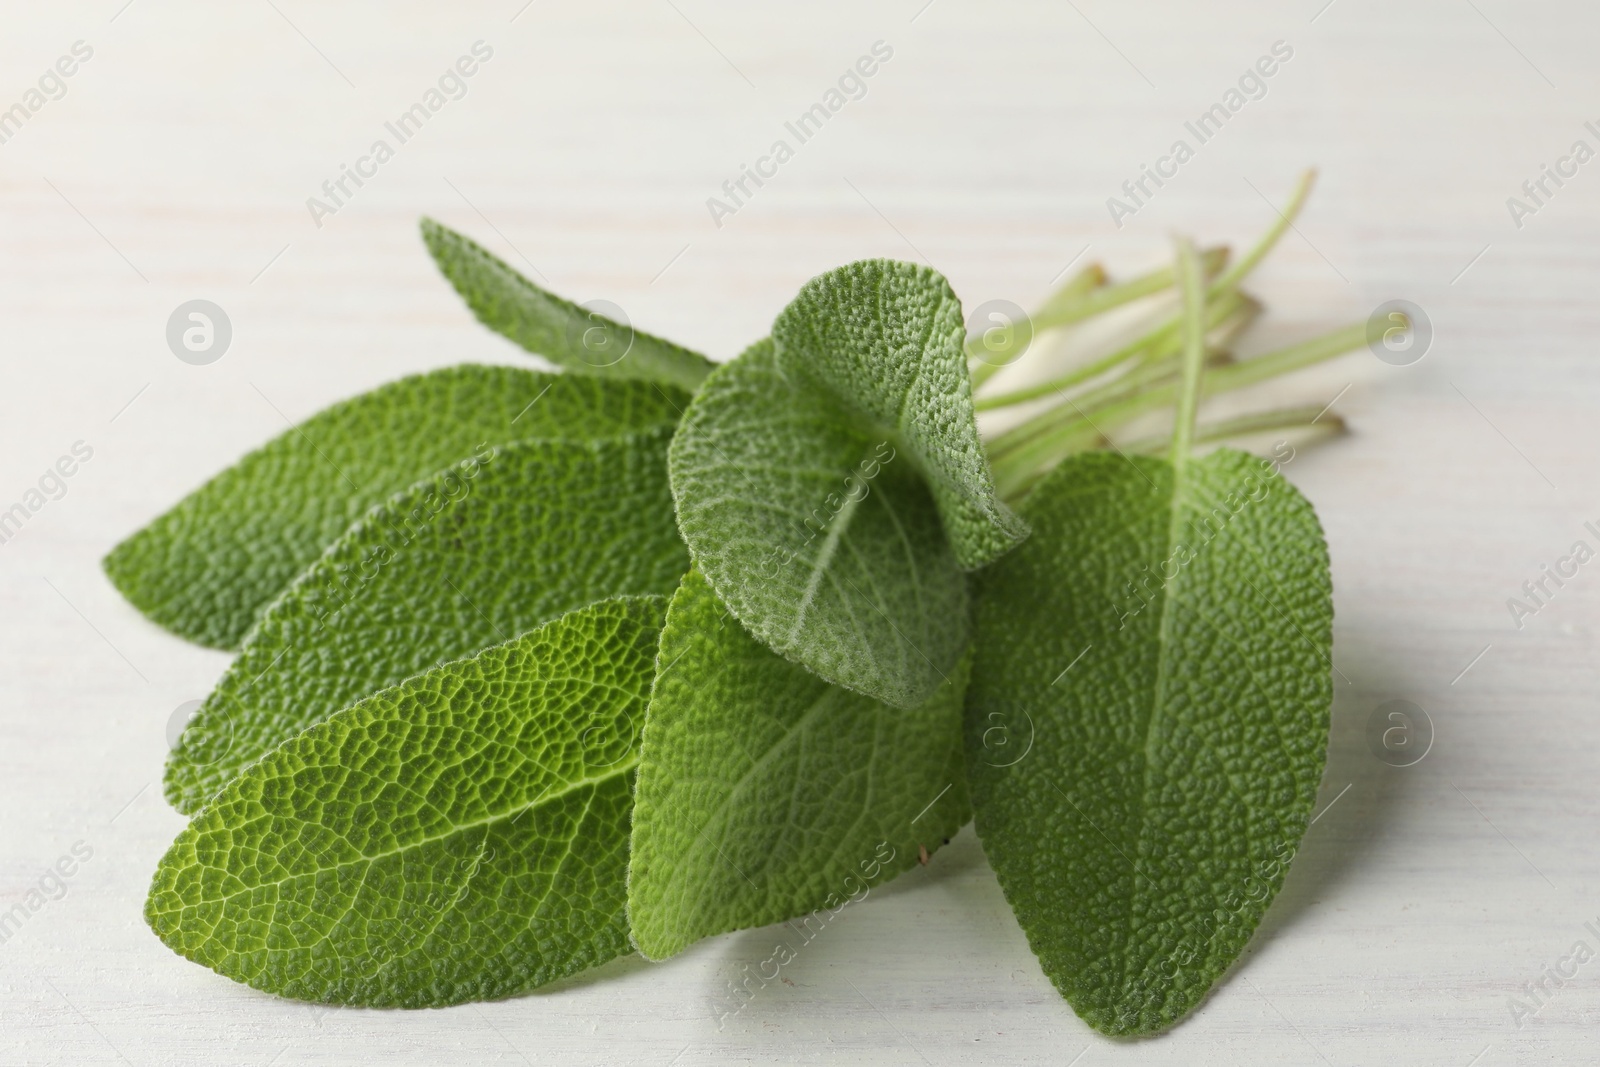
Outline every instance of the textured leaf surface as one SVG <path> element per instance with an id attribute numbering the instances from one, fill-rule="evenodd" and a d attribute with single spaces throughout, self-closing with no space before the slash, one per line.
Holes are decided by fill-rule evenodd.
<path id="1" fill-rule="evenodd" d="M 547 626 L 369 697 L 272 751 L 232 783 L 177 839 L 159 865 L 146 907 L 147 922 L 173 950 L 230 978 L 284 996 L 342 1004 L 421 1007 L 508 996 L 629 952 L 625 908 L 628 821 L 640 720 L 651 680 L 664 598 L 607 600 L 564 616 Z"/>
<path id="2" fill-rule="evenodd" d="M 523 442 L 497 449 L 488 461 L 454 470 L 389 502 L 355 525 L 269 608 L 226 674 L 191 722 L 168 760 L 167 797 L 181 812 L 192 813 L 234 775 L 281 742 L 364 696 L 448 660 L 466 656 L 598 599 L 629 594 L 671 594 L 688 565 L 688 555 L 675 529 L 665 467 L 668 430 L 649 435 L 590 442 Z"/>
<path id="3" fill-rule="evenodd" d="M 920 844 L 932 851 L 963 825 L 970 815 L 961 747 L 961 708 L 966 676 L 964 661 L 923 707 L 899 709 L 828 683 L 774 653 L 743 631 L 698 573 L 690 572 L 674 597 L 667 616 L 645 730 L 633 827 L 629 890 L 630 922 L 635 943 L 648 958 L 666 958 L 707 935 L 768 924 L 830 907 L 915 865 Z"/>
<path id="4" fill-rule="evenodd" d="M 430 219 L 422 219 L 422 235 L 438 267 L 484 325 L 556 365 L 574 372 L 612 377 L 658 381 L 693 391 L 715 365 L 703 356 L 568 301 L 537 286 L 476 243 Z"/>
<path id="5" fill-rule="evenodd" d="M 969 636 L 969 610 L 965 577 L 957 565 L 925 482 L 883 433 L 844 419 L 825 395 L 775 368 L 771 343 L 763 341 L 712 374 L 686 412 L 671 449 L 671 475 L 680 528 L 699 569 L 734 614 L 769 647 L 838 684 L 906 708 L 922 703 L 953 669 Z"/>
<path id="6" fill-rule="evenodd" d="M 150 618 L 180 636 L 214 647 L 235 648 L 266 605 L 371 506 L 472 454 L 479 446 L 537 437 L 596 438 L 674 424 L 688 397 L 644 383 L 606 382 L 492 366 L 464 365 L 402 379 L 326 409 L 243 458 L 118 546 L 105 558 L 105 570 L 123 595 Z"/>
<path id="7" fill-rule="evenodd" d="M 976 426 L 964 341 L 965 331 L 960 303 L 943 275 L 927 267 L 886 260 L 864 260 L 825 273 L 808 282 L 774 322 L 773 335 L 779 369 L 819 385 L 840 404 L 887 433 L 928 479 L 959 563 L 968 569 L 985 565 L 1021 542 L 1028 528 L 999 501 Z"/>
<path id="8" fill-rule="evenodd" d="M 1086 1021 L 1109 1034 L 1149 1033 L 1168 1026 L 1194 1007 L 1243 948 L 1276 891 L 1307 822 L 1323 769 L 1331 699 L 1331 591 L 1326 547 L 1310 503 L 1260 460 L 1222 450 L 1188 463 L 1180 486 L 1164 461 L 1089 453 L 1066 461 L 1030 496 L 1025 512 L 1035 531 L 1029 542 L 983 575 L 967 722 L 967 754 L 978 832 L 1002 886 L 1047 975 Z"/>

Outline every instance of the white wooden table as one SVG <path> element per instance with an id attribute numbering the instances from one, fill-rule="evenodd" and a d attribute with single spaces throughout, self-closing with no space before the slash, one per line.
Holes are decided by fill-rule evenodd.
<path id="1" fill-rule="evenodd" d="M 1516 227 L 1505 202 L 1600 120 L 1593 5 L 1469 0 L 1111 4 L 899 0 L 758 7 L 710 0 L 398 6 L 97 0 L 65 5 L 6 4 L 0 15 L 0 108 L 16 102 L 80 40 L 93 52 L 0 148 L 0 510 L 19 500 L 80 440 L 93 454 L 0 551 L 0 912 L 28 899 L 60 857 L 89 853 L 0 947 L 0 1063 L 1061 1064 L 1472 1065 L 1594 1063 L 1600 962 L 1589 962 L 1519 1029 L 1508 1006 L 1600 918 L 1599 563 L 1584 569 L 1518 629 L 1505 603 L 1599 521 L 1600 161 L 1583 166 Z M 717 937 L 664 966 L 624 959 L 557 988 L 503 1003 L 412 1013 L 320 1010 L 255 993 L 174 956 L 144 927 L 140 911 L 153 864 L 182 825 L 157 786 L 172 709 L 206 692 L 228 660 L 165 635 L 120 600 L 97 565 L 112 544 L 248 449 L 334 400 L 423 367 L 525 358 L 477 326 L 430 266 L 414 229 L 424 212 L 467 231 L 566 295 L 613 299 L 640 325 L 726 359 L 757 336 L 805 278 L 866 254 L 929 259 L 970 303 L 999 296 L 1030 305 L 1082 250 L 1126 274 L 1164 258 L 1171 229 L 1238 243 L 1259 232 L 1305 164 L 1324 175 L 1310 209 L 1252 286 L 1271 306 L 1252 347 L 1328 329 L 1400 296 L 1425 307 L 1437 336 L 1421 363 L 1391 368 L 1362 352 L 1308 377 L 1295 395 L 1338 402 L 1354 433 L 1299 457 L 1287 472 L 1315 500 L 1333 545 L 1339 695 L 1321 816 L 1244 962 L 1190 1020 L 1156 1041 L 1111 1043 L 1080 1024 L 1038 971 L 969 830 L 947 852 L 844 914 L 747 1009 L 718 1030 L 715 1005 L 740 969 L 769 955 L 777 930 Z M 1294 55 L 1120 230 L 1105 204 L 1280 40 Z M 880 39 L 894 52 L 853 99 L 719 227 L 705 205 Z M 480 39 L 493 57 L 319 227 L 305 206 Z M 217 301 L 234 324 L 230 350 L 207 367 L 179 362 L 163 339 L 170 311 L 193 297 Z M 1368 752 L 1367 719 L 1390 698 L 1426 708 L 1437 738 L 1422 763 L 1396 769 Z"/>

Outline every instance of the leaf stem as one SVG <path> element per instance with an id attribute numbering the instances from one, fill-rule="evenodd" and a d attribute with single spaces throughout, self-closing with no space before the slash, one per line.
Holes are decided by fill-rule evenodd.
<path id="1" fill-rule="evenodd" d="M 989 443 L 990 456 L 998 456 L 1063 425 L 1080 420 L 1084 409 L 1096 410 L 1136 396 L 1151 385 L 1175 379 L 1180 370 L 1182 343 L 1179 331 L 1172 330 L 1163 335 L 1160 347 L 1150 349 L 1126 373 L 1070 397 L 1062 396 L 1071 403 L 1050 407 L 1022 423 L 995 436 Z M 1239 297 L 1243 302 L 1234 313 L 1219 322 L 1209 338 L 1213 362 L 1232 363 L 1232 355 L 1223 347 L 1257 315 L 1261 305 L 1249 297 Z"/>
<path id="2" fill-rule="evenodd" d="M 1306 202 L 1315 184 L 1317 173 L 1312 167 L 1302 173 L 1288 203 L 1282 211 L 1273 210 L 1278 214 L 1278 219 L 1245 255 L 1217 278 L 1211 288 L 1213 296 L 1218 290 L 1237 287 L 1273 248 L 1286 230 L 1290 228 Z"/>
<path id="3" fill-rule="evenodd" d="M 1019 497 L 1068 454 L 1109 442 L 1109 432 L 1177 400 L 1172 441 L 1173 462 L 1180 467 L 1194 442 L 1196 409 L 1203 396 L 1244 387 L 1362 346 L 1366 327 L 1357 325 L 1271 354 L 1235 363 L 1228 354 L 1206 346 L 1226 345 L 1259 314 L 1260 305 L 1237 288 L 1294 224 L 1315 183 L 1315 169 L 1304 171 L 1276 220 L 1238 261 L 1228 266 L 1225 247 L 1199 252 L 1199 299 L 1184 285 L 1183 313 L 1165 319 L 1128 345 L 1046 382 L 976 401 L 978 410 L 993 410 L 1058 393 L 1062 400 L 989 440 L 988 447 L 998 488 L 1009 500 Z M 1088 290 L 1071 300 L 1049 301 L 1034 320 L 1036 330 L 1067 324 L 1175 284 L 1183 273 L 1181 261 L 1123 283 Z M 1067 391 L 1124 366 L 1129 369 L 1107 382 L 1069 396 Z M 1201 382 L 1199 378 L 1209 363 L 1218 367 Z"/>
<path id="4" fill-rule="evenodd" d="M 1087 397 L 1077 405 L 1077 416 L 1002 451 L 992 447 L 991 455 L 997 485 L 1006 499 L 1017 499 L 1059 461 L 1072 453 L 1093 447 L 1103 439 L 1102 435 L 1173 402 L 1178 393 L 1178 382 L 1168 372 L 1164 380 L 1146 387 L 1120 391 L 1116 397 L 1097 404 Z M 1366 325 L 1362 322 L 1272 353 L 1220 366 L 1205 376 L 1204 393 L 1213 396 L 1289 373 L 1366 345 Z"/>
<path id="5" fill-rule="evenodd" d="M 1091 293 L 1107 285 L 1108 277 L 1103 266 L 1097 262 L 1084 267 L 1045 300 L 1033 317 L 1036 321 L 1042 318 L 1047 320 L 1053 309 L 1068 307 L 1083 300 Z"/>
<path id="6" fill-rule="evenodd" d="M 1183 329 L 1182 385 L 1175 417 L 1169 461 L 1180 475 L 1188 460 L 1201 393 L 1201 382 L 1205 360 L 1205 294 L 1193 243 L 1186 237 L 1179 237 L 1176 243 L 1176 269 L 1183 301 Z"/>
<path id="7" fill-rule="evenodd" d="M 1093 379 L 1136 357 L 1144 356 L 1144 362 L 1152 362 L 1181 350 L 1181 318 L 1172 318 L 1104 357 L 1079 366 L 1057 378 L 1006 393 L 978 398 L 974 403 L 977 411 L 992 410 L 1025 402 L 1065 390 Z M 1207 305 L 1207 327 L 1223 327 L 1230 338 L 1241 330 L 1260 312 L 1260 303 L 1236 290 L 1227 290 Z"/>
<path id="8" fill-rule="evenodd" d="M 1171 287 L 1175 277 L 1172 266 L 1167 265 L 1127 281 L 1098 288 L 1071 299 L 1050 299 L 1033 317 L 1035 333 L 1074 323 Z M 1208 273 L 1220 272 L 1228 263 L 1229 249 L 1225 246 L 1216 246 L 1201 253 Z"/>
<path id="9" fill-rule="evenodd" d="M 1045 307 L 1063 303 L 1070 304 L 1105 284 L 1107 277 L 1102 264 L 1092 263 L 1081 269 L 1070 278 L 1047 299 Z M 968 338 L 965 344 L 965 351 L 968 357 L 972 388 L 976 389 L 985 381 L 1007 365 L 1009 361 L 991 362 L 985 358 L 990 352 L 982 332 Z M 1030 320 L 1030 332 L 1038 332 L 1033 323 L 1037 321 L 1037 315 Z"/>
<path id="10" fill-rule="evenodd" d="M 1170 264 L 1116 285 L 1107 285 L 1103 267 L 1097 263 L 1084 268 L 1047 299 L 1029 319 L 1034 337 L 1048 330 L 1073 324 L 1173 286 L 1173 271 Z M 965 342 L 973 388 L 977 388 L 1009 363 L 996 364 L 982 360 L 987 351 L 980 333 Z M 1231 252 L 1225 245 L 1202 250 L 1200 256 L 1209 277 L 1225 269 Z"/>
<path id="11" fill-rule="evenodd" d="M 1313 428 L 1325 433 L 1336 434 L 1344 432 L 1347 427 L 1341 417 L 1324 413 L 1326 409 L 1315 405 L 1302 405 L 1287 408 L 1251 413 L 1196 426 L 1191 444 L 1198 445 L 1282 429 Z M 1163 434 L 1141 438 L 1118 445 L 1123 451 L 1132 454 L 1158 454 L 1170 445 L 1170 435 Z"/>

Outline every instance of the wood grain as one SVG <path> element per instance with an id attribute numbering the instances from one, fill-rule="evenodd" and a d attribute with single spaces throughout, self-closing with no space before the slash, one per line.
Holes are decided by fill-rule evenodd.
<path id="1" fill-rule="evenodd" d="M 1596 845 L 1600 564 L 1586 566 L 1517 629 L 1505 603 L 1600 520 L 1595 444 L 1600 162 L 1583 166 L 1516 227 L 1505 202 L 1582 137 L 1594 148 L 1596 11 L 1575 3 L 1450 2 L 965 4 L 949 0 L 755 6 L 711 0 L 449 5 L 98 2 L 7 7 L 0 39 L 0 108 L 12 104 L 79 39 L 94 53 L 0 150 L 0 509 L 12 504 L 79 440 L 94 454 L 0 551 L 0 912 L 23 901 L 76 842 L 93 854 L 0 945 L 0 1062 L 681 1064 L 1375 1064 L 1455 1066 L 1592 1062 L 1600 963 L 1587 964 L 1518 1029 L 1507 1004 L 1566 954 L 1600 912 Z M 568 297 L 612 299 L 641 327 L 726 358 L 765 332 L 773 314 L 811 274 L 864 254 L 929 259 L 970 304 L 999 296 L 1030 306 L 1081 251 L 1126 275 L 1162 259 L 1176 227 L 1203 241 L 1248 241 L 1308 163 L 1323 173 L 1312 206 L 1252 286 L 1271 308 L 1246 351 L 1335 326 L 1400 296 L 1424 306 L 1436 331 L 1426 359 L 1404 368 L 1353 355 L 1288 390 L 1298 399 L 1333 399 L 1354 431 L 1285 469 L 1319 507 L 1335 561 L 1338 700 L 1322 812 L 1248 956 L 1193 1017 L 1160 1040 L 1114 1044 L 1087 1031 L 1040 975 L 972 835 L 839 917 L 741 1013 L 716 1023 L 729 984 L 770 955 L 782 927 L 716 938 L 663 966 L 627 960 L 512 1002 L 415 1013 L 327 1011 L 261 996 L 172 956 L 139 916 L 153 864 L 182 824 L 156 788 L 172 710 L 209 690 L 228 658 L 168 638 L 120 601 L 97 567 L 111 545 L 242 452 L 331 401 L 421 368 L 525 358 L 477 326 L 428 264 L 414 226 L 423 213 L 466 231 Z M 1119 230 L 1104 203 L 1280 39 L 1294 58 Z M 719 228 L 705 203 L 880 39 L 894 52 L 854 99 Z M 494 56 L 319 229 L 305 205 L 479 39 Z M 223 305 L 235 328 L 231 349 L 209 367 L 178 362 L 163 339 L 170 311 L 199 296 Z M 1421 764 L 1395 769 L 1369 753 L 1367 720 L 1390 698 L 1426 708 L 1436 739 Z"/>

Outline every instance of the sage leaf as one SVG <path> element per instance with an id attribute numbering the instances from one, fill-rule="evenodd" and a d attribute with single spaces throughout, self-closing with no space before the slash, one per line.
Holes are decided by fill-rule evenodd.
<path id="1" fill-rule="evenodd" d="M 1307 823 L 1324 765 L 1331 699 L 1331 587 L 1325 542 L 1311 505 L 1267 464 L 1225 449 L 1187 462 L 1180 472 L 1163 460 L 1090 453 L 1068 459 L 1037 487 L 1023 509 L 1035 532 L 1028 542 L 982 575 L 975 657 L 967 711 L 967 753 L 977 830 L 1006 896 L 1045 972 L 1084 1020 L 1109 1035 L 1146 1034 L 1166 1028 L 1194 1008 L 1242 950 L 1277 890 Z"/>
<path id="2" fill-rule="evenodd" d="M 470 455 L 480 446 L 538 437 L 596 438 L 674 424 L 687 396 L 640 382 L 606 382 L 495 366 L 463 365 L 405 378 L 332 406 L 253 451 L 116 547 L 105 559 L 104 568 L 117 589 L 149 618 L 178 635 L 211 647 L 233 649 L 271 601 L 359 516 L 394 494 Z"/>
<path id="3" fill-rule="evenodd" d="M 159 864 L 146 905 L 146 921 L 172 950 L 239 982 L 282 996 L 337 1004 L 415 1008 L 510 996 L 628 952 L 625 886 L 631 784 L 638 756 L 637 730 L 653 673 L 664 598 L 603 600 L 466 660 L 446 664 L 363 700 L 273 749 L 234 780 L 179 836 Z"/>
<path id="4" fill-rule="evenodd" d="M 842 409 L 882 430 L 928 480 L 961 567 L 981 567 L 1013 548 L 1027 535 L 1027 527 L 996 496 L 993 479 L 976 426 L 960 302 L 943 276 L 929 267 L 887 260 L 861 260 L 811 279 L 776 319 L 772 333 L 780 372 L 816 384 Z"/>
<path id="5" fill-rule="evenodd" d="M 662 959 L 709 935 L 776 922 L 838 905 L 916 864 L 920 845 L 932 852 L 970 817 L 962 758 L 962 698 L 966 680 L 964 660 L 924 705 L 908 711 L 847 691 L 778 656 L 745 632 L 699 574 L 691 571 L 675 594 L 667 613 L 644 733 L 633 826 L 628 898 L 633 941 L 646 957 Z"/>
<path id="6" fill-rule="evenodd" d="M 548 292 L 466 237 L 426 217 L 420 222 L 423 238 L 438 267 L 481 323 L 526 349 L 571 372 L 617 378 L 656 381 L 692 392 L 715 365 L 703 356 Z"/>
<path id="7" fill-rule="evenodd" d="M 698 568 L 735 616 L 768 647 L 837 684 L 904 708 L 923 703 L 953 671 L 970 634 L 967 581 L 941 528 L 937 507 L 926 483 L 885 431 L 844 418 L 820 393 L 775 366 L 773 344 L 764 340 L 710 375 L 685 414 L 671 448 L 670 470 L 680 529 Z"/>
<path id="8" fill-rule="evenodd" d="M 214 691 L 206 698 L 169 757 L 164 788 L 171 804 L 192 814 L 235 775 L 286 739 L 378 689 L 489 646 L 599 599 L 630 594 L 671 594 L 690 562 L 673 521 L 665 467 L 668 430 L 651 434 L 590 442 L 530 441 L 511 444 L 453 469 L 375 509 L 328 549 L 267 611 Z"/>

